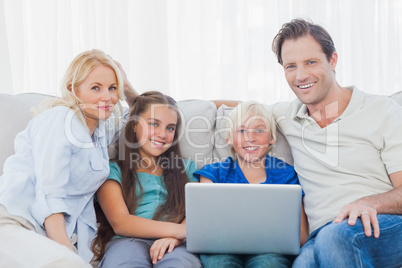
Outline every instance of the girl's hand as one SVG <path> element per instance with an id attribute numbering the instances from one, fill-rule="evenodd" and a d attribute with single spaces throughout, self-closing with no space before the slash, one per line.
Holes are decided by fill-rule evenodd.
<path id="1" fill-rule="evenodd" d="M 181 241 L 175 238 L 161 238 L 163 239 L 159 239 L 154 242 L 150 249 L 150 255 L 152 263 L 155 264 L 160 260 L 162 259 L 167 249 L 168 253 L 172 252 L 174 248 L 181 245 L 182 243 Z"/>

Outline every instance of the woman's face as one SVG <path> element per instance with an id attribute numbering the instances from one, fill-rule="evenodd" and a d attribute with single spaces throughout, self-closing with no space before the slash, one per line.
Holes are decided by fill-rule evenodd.
<path id="1" fill-rule="evenodd" d="M 86 122 L 92 133 L 98 125 L 99 120 L 104 120 L 108 118 L 112 112 L 113 109 L 119 98 L 117 87 L 117 79 L 114 71 L 112 68 L 99 64 L 88 75 L 83 82 L 79 84 L 75 90 L 77 97 L 81 100 Z"/>

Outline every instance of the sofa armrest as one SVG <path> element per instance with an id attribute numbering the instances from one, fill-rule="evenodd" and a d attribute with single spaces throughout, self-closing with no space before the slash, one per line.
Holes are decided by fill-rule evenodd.
<path id="1" fill-rule="evenodd" d="M 4 162 L 8 157 L 14 153 L 14 142 L 15 136 L 25 128 L 33 115 L 29 112 L 32 107 L 37 107 L 40 102 L 44 100 L 52 97 L 52 96 L 34 93 L 24 93 L 19 95 L 0 94 L 0 120 L 2 127 L 2 131 L 0 131 L 0 176 L 3 172 L 3 168 Z"/>

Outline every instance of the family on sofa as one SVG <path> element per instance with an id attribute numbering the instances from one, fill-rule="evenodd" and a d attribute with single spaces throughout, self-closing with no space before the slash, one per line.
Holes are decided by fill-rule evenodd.
<path id="1" fill-rule="evenodd" d="M 279 103 L 266 107 L 250 102 L 242 103 L 232 111 L 232 116 L 240 111 L 240 120 L 230 128 L 226 141 L 234 151 L 234 157 L 223 161 L 230 161 L 229 166 L 238 165 L 247 181 L 242 181 L 231 175 L 214 177 L 211 164 L 200 168 L 194 162 L 183 158 L 178 142 L 182 118 L 176 102 L 171 98 L 158 92 L 146 92 L 140 95 L 131 86 L 121 66 L 109 56 L 98 50 L 83 52 L 74 59 L 64 76 L 61 98 L 48 100 L 38 107 L 37 114 L 15 139 L 15 153 L 6 160 L 0 180 L 0 267 L 89 267 L 94 254 L 102 267 L 290 267 L 402 267 L 402 262 L 402 160 L 402 108 L 393 100 L 385 96 L 368 95 L 354 87 L 341 87 L 334 78 L 338 55 L 331 37 L 323 27 L 299 18 L 284 24 L 274 39 L 272 48 L 284 70 L 287 82 L 297 97 L 296 101 Z M 279 183 L 300 183 L 304 191 L 301 227 L 301 252 L 294 258 L 271 253 L 250 256 L 226 255 L 199 256 L 186 251 L 185 242 L 184 185 L 191 181 L 245 183 L 268 183 L 269 161 L 281 161 L 266 155 L 275 143 L 275 128 L 287 138 L 294 161 L 294 168 L 289 165 Z M 125 96 L 130 109 L 129 114 L 122 109 L 119 101 Z M 295 170 L 298 177 L 290 176 Z"/>

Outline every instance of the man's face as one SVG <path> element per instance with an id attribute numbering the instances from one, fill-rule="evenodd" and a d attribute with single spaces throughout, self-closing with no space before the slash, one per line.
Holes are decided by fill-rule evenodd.
<path id="1" fill-rule="evenodd" d="M 336 85 L 334 70 L 337 62 L 337 52 L 333 53 L 329 61 L 323 51 L 319 43 L 310 35 L 306 35 L 295 40 L 286 39 L 282 46 L 282 53 L 283 65 L 287 82 L 300 101 L 310 107 L 322 108 L 321 105 L 326 105 L 333 101 L 331 94 L 334 94 Z"/>

